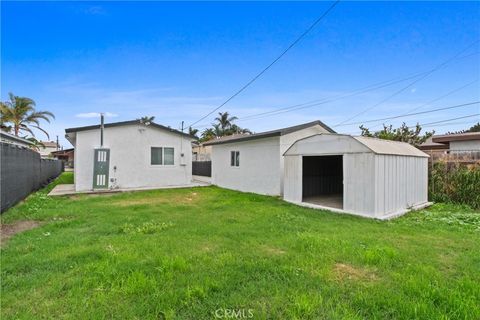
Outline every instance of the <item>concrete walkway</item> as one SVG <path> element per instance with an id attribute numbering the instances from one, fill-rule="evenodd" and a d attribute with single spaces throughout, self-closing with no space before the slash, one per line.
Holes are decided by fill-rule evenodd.
<path id="1" fill-rule="evenodd" d="M 50 191 L 49 196 L 64 196 L 68 195 L 89 194 L 93 194 L 114 193 L 123 192 L 140 191 L 147 190 L 170 189 L 179 188 L 202 187 L 209 186 L 210 184 L 205 182 L 197 181 L 193 181 L 192 183 L 185 185 L 177 185 L 161 187 L 152 187 L 134 188 L 114 189 L 96 190 L 78 191 L 80 192 L 75 191 L 74 184 L 60 184 L 56 186 Z"/>

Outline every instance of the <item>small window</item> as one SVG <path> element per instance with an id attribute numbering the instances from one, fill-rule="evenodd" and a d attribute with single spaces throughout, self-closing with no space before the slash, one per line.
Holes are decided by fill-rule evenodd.
<path id="1" fill-rule="evenodd" d="M 239 167 L 240 158 L 239 153 L 240 155 L 239 151 L 231 151 L 231 157 L 230 162 L 231 160 L 231 166 L 234 167 Z"/>
<path id="2" fill-rule="evenodd" d="M 159 147 L 151 147 L 151 165 L 162 165 L 163 163 L 163 153 L 162 155 L 163 148 Z"/>
<path id="3" fill-rule="evenodd" d="M 164 165 L 174 165 L 174 148 L 164 148 Z"/>

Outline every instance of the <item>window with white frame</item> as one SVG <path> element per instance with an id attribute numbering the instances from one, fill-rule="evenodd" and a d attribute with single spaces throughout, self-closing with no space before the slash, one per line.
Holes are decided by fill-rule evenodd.
<path id="1" fill-rule="evenodd" d="M 151 165 L 174 165 L 174 148 L 166 147 L 151 147 Z"/>
<path id="2" fill-rule="evenodd" d="M 231 166 L 234 167 L 239 167 L 240 161 L 240 152 L 238 151 L 231 151 Z"/>

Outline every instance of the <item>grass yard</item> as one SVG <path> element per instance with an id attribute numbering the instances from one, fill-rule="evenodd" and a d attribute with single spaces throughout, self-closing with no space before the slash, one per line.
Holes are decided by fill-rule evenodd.
<path id="1" fill-rule="evenodd" d="M 39 227 L 14 235 L 1 247 L 1 319 L 75 318 L 88 319 L 112 318 L 125 319 L 208 319 L 232 314 L 225 310 L 236 310 L 236 315 L 263 319 L 480 319 L 480 214 L 465 207 L 438 204 L 429 209 L 412 213 L 393 221 L 382 222 L 299 207 L 275 198 L 226 190 L 214 187 L 149 191 L 115 194 L 51 198 L 45 195 L 51 186 L 31 196 L 28 200 L 2 215 L 2 224 L 25 220 L 34 220 L 40 223 Z M 70 183 L 72 176 L 66 173 L 54 183 Z"/>

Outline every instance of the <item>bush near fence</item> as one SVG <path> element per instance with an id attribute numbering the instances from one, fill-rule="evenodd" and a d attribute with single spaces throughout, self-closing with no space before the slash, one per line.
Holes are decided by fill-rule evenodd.
<path id="1" fill-rule="evenodd" d="M 46 185 L 63 171 L 63 164 L 60 160 L 46 159 L 41 159 L 40 154 L 27 148 L 5 143 L 1 143 L 0 191 L 1 197 L 0 208 L 2 212 L 11 207 L 26 197 L 31 193 Z"/>
<path id="2" fill-rule="evenodd" d="M 480 161 L 479 152 L 465 152 L 461 153 L 453 153 L 442 155 L 436 154 L 430 159 L 429 178 L 429 198 L 434 201 L 439 202 L 448 202 L 462 204 L 466 204 L 476 209 L 480 209 Z"/>

